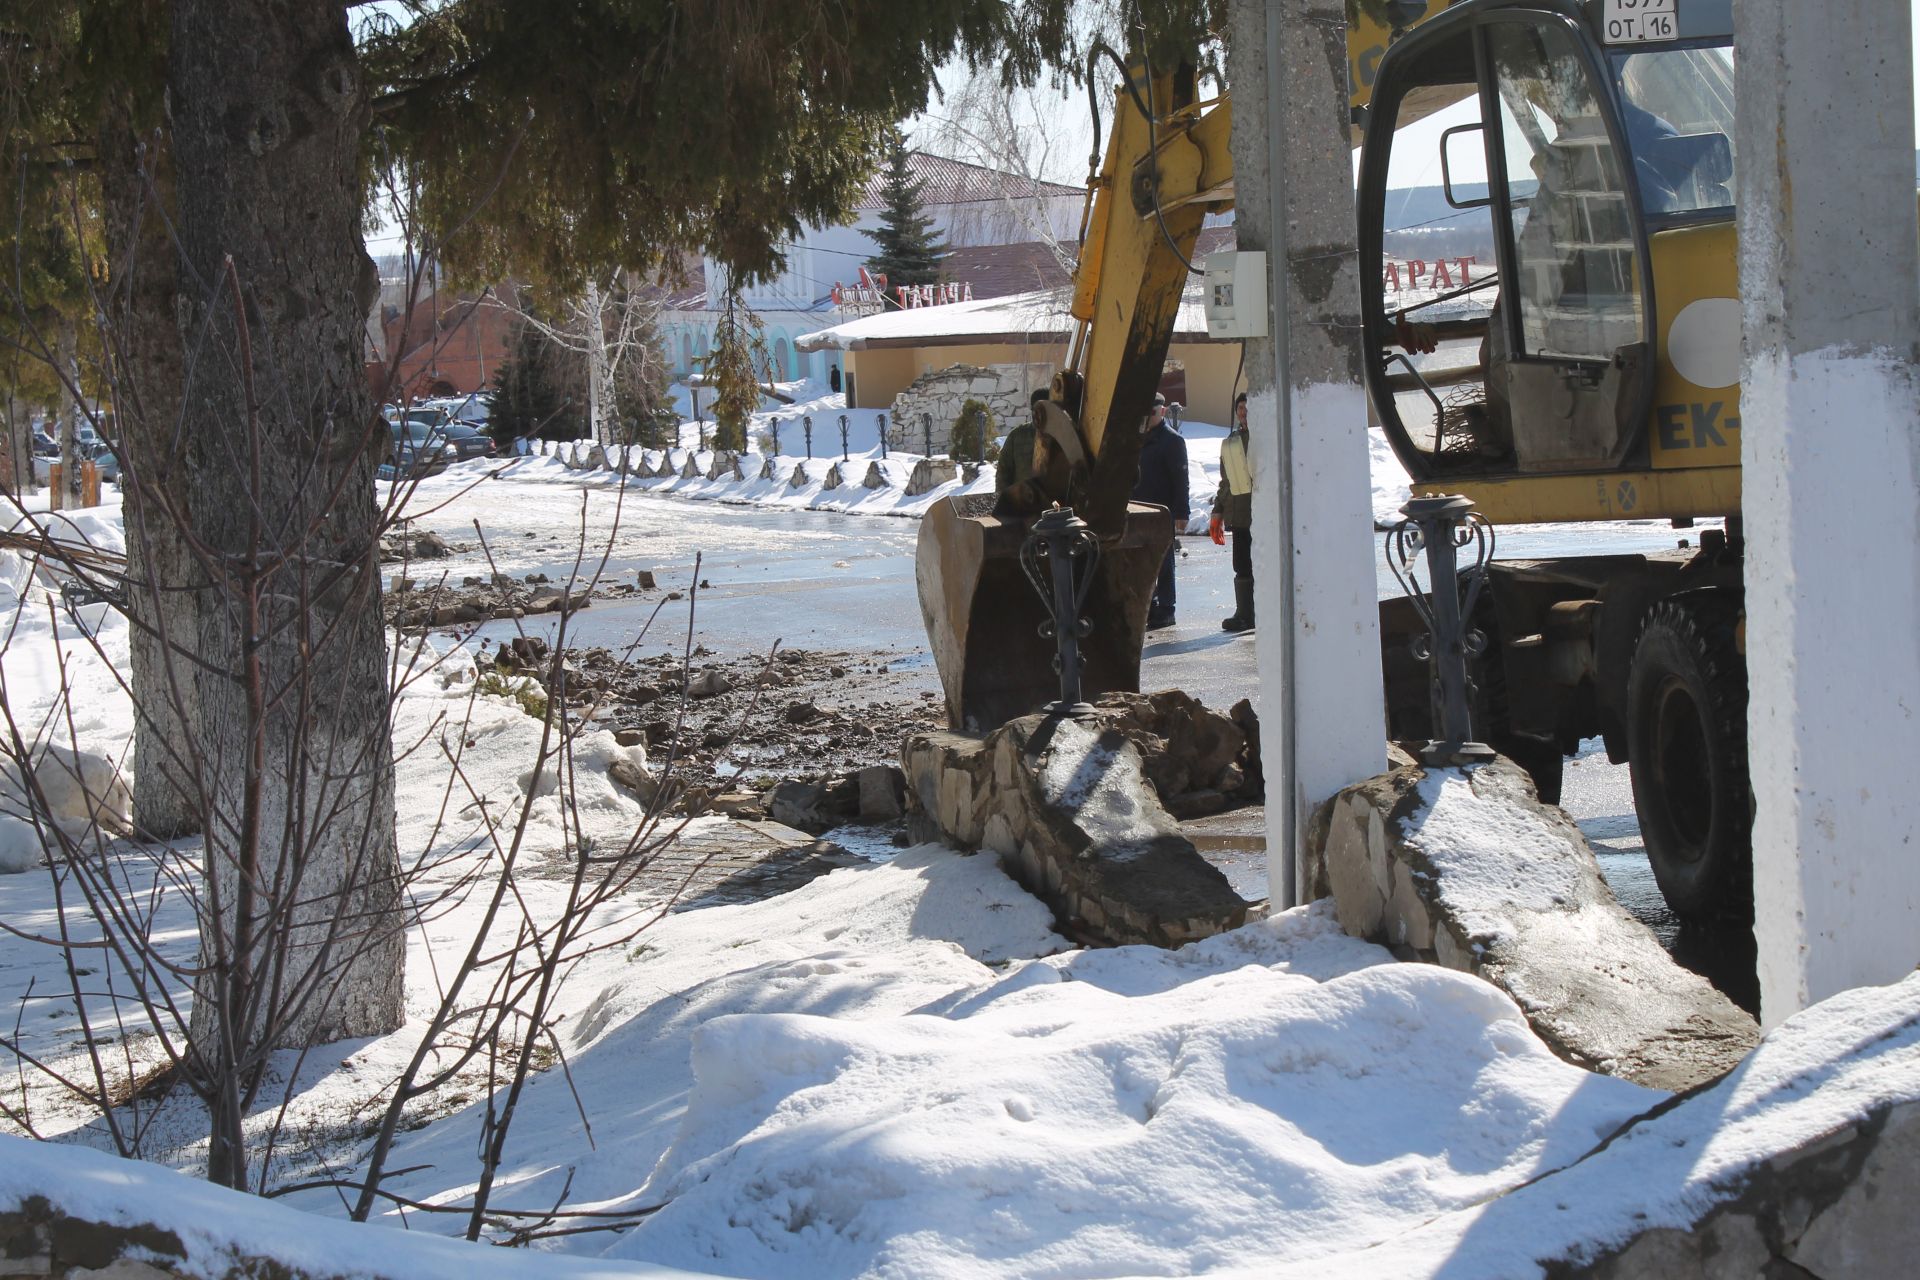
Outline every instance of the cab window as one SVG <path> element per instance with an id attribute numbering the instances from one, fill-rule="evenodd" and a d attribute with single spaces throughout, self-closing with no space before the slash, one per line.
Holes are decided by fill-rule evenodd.
<path id="1" fill-rule="evenodd" d="M 1509 291 L 1517 301 L 1522 355 L 1609 362 L 1620 348 L 1639 341 L 1643 328 L 1635 223 L 1623 167 L 1574 33 L 1561 23 L 1501 22 L 1488 26 L 1488 47 L 1499 105 L 1506 176 L 1505 206 L 1513 239 L 1516 275 Z"/>
<path id="2" fill-rule="evenodd" d="M 1645 213 L 1654 216 L 1731 210 L 1734 202 L 1734 51 L 1728 46 L 1709 48 L 1643 50 L 1614 56 L 1613 67 L 1620 90 L 1623 119 Z"/>

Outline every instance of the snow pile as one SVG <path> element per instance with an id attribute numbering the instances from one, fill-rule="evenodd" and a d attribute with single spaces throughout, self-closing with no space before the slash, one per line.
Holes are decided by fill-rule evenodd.
<path id="1" fill-rule="evenodd" d="M 125 617 L 105 604 L 84 605 L 70 612 L 60 602 L 58 577 L 26 554 L 0 550 L 0 696 L 27 746 L 26 767 L 35 774 L 48 807 L 41 820 L 56 822 L 74 838 L 84 837 L 96 818 L 104 829 L 119 833 L 127 828 L 131 800 L 124 770 L 129 761 L 133 728 L 132 705 L 118 674 L 127 670 L 130 629 Z M 68 512 L 47 512 L 44 495 L 23 505 L 0 496 L 0 515 L 14 533 L 43 534 L 64 545 L 115 555 L 125 554 L 120 507 L 116 504 Z M 41 862 L 43 842 L 29 815 L 33 807 L 20 760 L 0 760 L 0 872 L 26 871 Z"/>
<path id="2" fill-rule="evenodd" d="M 1234 1271 L 1235 1276 L 1319 1280 L 1331 1276 L 1406 1276 L 1538 1277 L 1547 1274 L 1541 1260 L 1589 1257 L 1651 1229 L 1689 1227 L 1705 1212 L 1738 1192 L 1745 1174 L 1778 1153 L 1806 1146 L 1859 1122 L 1880 1107 L 1920 1101 L 1920 974 L 1894 985 L 1846 991 L 1791 1018 L 1768 1035 L 1738 1069 L 1714 1085 L 1636 1121 L 1586 1160 L 1499 1199 L 1444 1216 L 1363 1255 L 1349 1253 L 1308 1263 L 1264 1264 Z"/>
<path id="3" fill-rule="evenodd" d="M 1544 1050 L 1507 997 L 1480 981 L 1436 967 L 1390 965 L 1384 952 L 1344 937 L 1325 907 L 1306 909 L 1173 953 L 1133 947 L 1037 962 L 936 1015 L 849 1019 L 793 1014 L 711 1019 L 693 1037 L 695 1085 L 683 1131 L 654 1177 L 648 1197 L 672 1202 L 609 1254 L 755 1277 L 866 1275 L 1004 1277 L 1203 1273 L 1249 1258 L 1305 1258 L 1372 1245 L 1576 1159 L 1661 1095 L 1572 1069 Z"/>
<path id="4" fill-rule="evenodd" d="M 299 1217 L 286 1206 L 97 1153 L 0 1137 L 0 1204 L 41 1195 L 80 1220 L 158 1225 L 179 1235 L 199 1274 L 240 1253 L 277 1258 L 316 1273 L 436 1277 L 664 1275 L 953 1277 L 1211 1275 L 1224 1278 L 1477 1277 L 1535 1280 L 1655 1228 L 1688 1229 L 1771 1156 L 1846 1130 L 1882 1107 L 1920 1100 L 1920 979 L 1842 994 L 1786 1022 L 1725 1081 L 1665 1106 L 1631 1085 L 1584 1075 L 1546 1057 L 1497 992 L 1439 968 L 1382 964 L 1378 950 L 1342 937 L 1323 908 L 1310 908 L 1172 953 L 1136 948 L 1056 956 L 1021 966 L 963 1000 L 881 1019 L 844 1011 L 861 994 L 846 970 L 822 966 L 820 1012 L 708 1018 L 694 1045 L 700 1075 L 685 1126 L 654 1183 L 680 1196 L 593 1261 L 486 1248 Z M 679 1080 L 653 1080 L 651 1044 L 615 1033 L 606 1044 L 630 1049 L 622 1119 L 643 1132 L 662 1122 L 658 1100 Z M 795 965 L 749 969 L 733 1000 L 787 1003 L 806 976 Z M 616 1156 L 623 1139 L 601 1130 L 602 1161 Z"/>
<path id="5" fill-rule="evenodd" d="M 565 1191 L 570 1209 L 618 1211 L 650 1204 L 649 1173 L 680 1132 L 693 1077 L 691 1043 L 702 1026 L 736 1015 L 807 1016 L 847 1020 L 888 1019 L 992 985 L 996 965 L 1062 950 L 1047 909 L 1003 875 L 995 861 L 928 847 L 903 852 L 889 864 L 839 871 L 767 902 L 666 913 L 622 950 L 588 961 L 563 990 L 559 1030 L 569 1069 L 537 1076 L 528 1084 L 498 1184 L 497 1204 L 555 1203 Z M 389 1190 L 418 1199 L 461 1199 L 470 1185 L 481 1108 L 471 1105 L 400 1141 L 390 1165 L 419 1170 L 388 1182 Z M 317 1086 L 340 1106 L 393 1056 L 385 1047 L 357 1053 L 362 1081 L 336 1075 Z M 338 1197 L 318 1191 L 291 1198 L 316 1213 L 338 1213 Z M 411 1218 L 414 1227 L 456 1231 L 460 1220 Z M 422 988 L 431 983 L 423 957 L 415 955 L 409 975 Z M 553 882 L 529 877 L 526 893 L 548 892 Z M 596 1248 L 603 1242 L 581 1236 L 573 1247 Z"/>

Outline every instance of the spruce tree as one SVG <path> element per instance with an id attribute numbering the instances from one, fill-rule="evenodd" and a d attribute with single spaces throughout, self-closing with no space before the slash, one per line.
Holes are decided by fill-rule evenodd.
<path id="1" fill-rule="evenodd" d="M 660 303 L 637 295 L 630 280 L 618 290 L 614 305 L 620 309 L 615 326 L 621 336 L 611 377 L 615 410 L 615 442 L 659 449 L 676 440 L 679 417 L 673 402 L 671 367 L 664 336 L 659 329 Z"/>
<path id="2" fill-rule="evenodd" d="M 567 440 L 584 435 L 584 391 L 578 358 L 551 342 L 537 324 L 524 320 L 516 324 L 509 356 L 496 370 L 493 386 L 487 395 L 490 433 L 503 450 L 509 441 L 523 436 Z"/>
<path id="3" fill-rule="evenodd" d="M 882 226 L 871 234 L 881 250 L 867 265 L 877 274 L 885 274 L 889 288 L 937 283 L 940 277 L 939 263 L 946 250 L 933 231 L 932 220 L 924 214 L 921 186 L 912 174 L 909 154 L 899 133 L 895 131 L 884 177 Z"/>
<path id="4" fill-rule="evenodd" d="M 713 351 L 704 363 L 704 371 L 715 392 L 712 409 L 715 420 L 714 447 L 719 450 L 744 451 L 747 441 L 747 424 L 761 397 L 761 374 L 769 365 L 760 319 L 741 301 L 737 284 L 728 289 L 723 317 L 716 328 Z"/>

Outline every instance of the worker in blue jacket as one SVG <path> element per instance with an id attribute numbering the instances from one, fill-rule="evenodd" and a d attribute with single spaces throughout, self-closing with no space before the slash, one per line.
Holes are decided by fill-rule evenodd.
<path id="1" fill-rule="evenodd" d="M 1169 545 L 1152 598 L 1147 623 L 1148 630 L 1164 629 L 1175 624 L 1175 562 L 1179 534 L 1186 529 L 1190 516 L 1188 461 L 1186 443 L 1167 420 L 1167 401 L 1163 394 L 1156 393 L 1141 445 L 1138 478 L 1132 494 L 1133 500 L 1165 506 L 1171 513 L 1175 538 Z"/>

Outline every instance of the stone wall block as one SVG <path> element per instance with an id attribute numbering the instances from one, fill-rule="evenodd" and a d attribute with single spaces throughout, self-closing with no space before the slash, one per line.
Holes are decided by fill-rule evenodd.
<path id="1" fill-rule="evenodd" d="M 1688 1229 L 1663 1228 L 1647 1231 L 1591 1260 L 1548 1266 L 1555 1280 L 1743 1280 L 1749 1277 L 1810 1277 L 1814 1280 L 1911 1275 L 1920 1249 L 1920 1216 L 1914 1213 L 1913 1187 L 1920 1181 L 1920 1101 L 1883 1104 L 1858 1123 L 1755 1163 L 1736 1182 L 1716 1188 L 1723 1198 Z"/>
<path id="2" fill-rule="evenodd" d="M 1324 864 L 1338 920 L 1347 933 L 1355 937 L 1372 938 L 1383 934 L 1387 908 L 1387 891 L 1373 874 L 1371 861 L 1367 854 L 1367 829 L 1372 811 L 1352 796 L 1340 796 L 1333 802 L 1331 823 L 1327 831 Z"/>
<path id="3" fill-rule="evenodd" d="M 1223 874 L 1199 856 L 1147 783 L 1141 757 L 1122 731 L 1096 723 L 1056 722 L 1037 715 L 1011 722 L 981 741 L 946 732 L 917 735 L 902 748 L 914 808 L 932 817 L 944 839 L 966 849 L 986 845 L 1002 853 L 1008 872 L 1065 919 L 1088 921 L 1094 941 L 1172 945 L 1243 924 L 1251 905 L 1233 893 Z"/>
<path id="4" fill-rule="evenodd" d="M 1685 1089 L 1729 1071 L 1758 1039 L 1755 1021 L 1699 976 L 1677 965 L 1651 933 L 1615 902 L 1581 833 L 1561 810 L 1539 803 L 1523 770 L 1505 760 L 1472 769 L 1433 771 L 1406 765 L 1345 790 L 1310 825 L 1309 873 L 1324 876 L 1342 926 L 1347 932 L 1481 977 L 1508 991 L 1545 1044 L 1568 1061 L 1662 1089 Z M 1449 806 L 1450 818 L 1429 828 L 1427 817 L 1440 804 Z"/>
<path id="5" fill-rule="evenodd" d="M 1390 897 L 1394 891 L 1393 866 L 1385 820 L 1378 809 L 1368 806 L 1364 810 L 1366 853 L 1373 880 L 1384 896 Z"/>
<path id="6" fill-rule="evenodd" d="M 906 488 L 907 496 L 920 496 L 933 491 L 942 485 L 956 480 L 959 476 L 959 465 L 950 459 L 936 458 L 922 458 L 913 465 Z"/>
<path id="7" fill-rule="evenodd" d="M 1402 864 L 1392 872 L 1393 887 L 1387 902 L 1387 911 L 1392 939 L 1396 944 L 1424 951 L 1432 950 L 1435 934 L 1433 919 L 1427 903 L 1423 902 L 1414 883 L 1414 874 Z"/>

